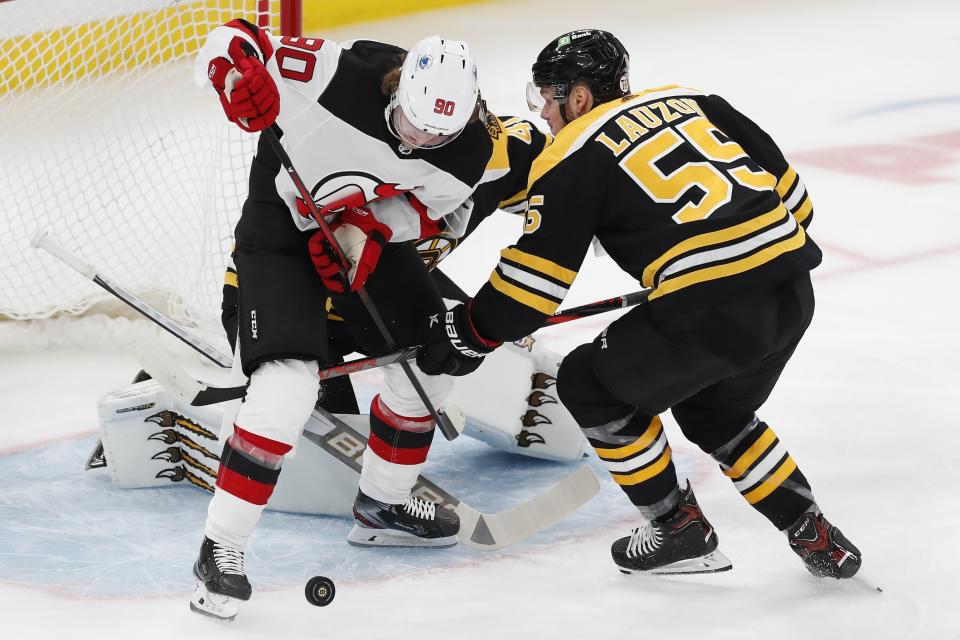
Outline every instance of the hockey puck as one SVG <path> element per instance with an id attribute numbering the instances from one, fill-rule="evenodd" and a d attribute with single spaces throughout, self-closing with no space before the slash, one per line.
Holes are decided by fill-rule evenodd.
<path id="1" fill-rule="evenodd" d="M 328 605 L 335 598 L 335 586 L 332 580 L 324 576 L 315 576 L 306 583 L 305 590 L 305 596 L 308 602 L 315 606 L 322 607 Z"/>

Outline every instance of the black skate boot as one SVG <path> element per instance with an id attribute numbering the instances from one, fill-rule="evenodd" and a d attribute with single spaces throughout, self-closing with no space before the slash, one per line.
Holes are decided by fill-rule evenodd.
<path id="1" fill-rule="evenodd" d="M 717 550 L 718 538 L 712 527 L 704 517 L 688 481 L 686 489 L 681 492 L 679 510 L 664 522 L 650 521 L 633 530 L 630 536 L 615 541 L 611 549 L 613 559 L 623 573 L 678 574 L 711 573 L 732 569 L 732 564 L 726 556 Z"/>
<path id="2" fill-rule="evenodd" d="M 356 546 L 446 547 L 456 545 L 460 523 L 457 514 L 452 510 L 412 496 L 403 504 L 387 504 L 371 498 L 358 491 L 353 510 L 356 522 L 346 539 L 349 543 Z"/>
<path id="3" fill-rule="evenodd" d="M 192 570 L 197 580 L 197 588 L 191 599 L 190 607 L 193 611 L 227 621 L 233 620 L 239 611 L 239 602 L 249 600 L 252 590 L 244 571 L 244 553 L 205 537 L 202 544 L 199 556 Z"/>
<path id="4" fill-rule="evenodd" d="M 860 551 L 834 526 L 820 512 L 806 512 L 787 531 L 790 546 L 800 557 L 809 571 L 815 576 L 841 579 L 852 578 L 860 568 L 862 560 Z"/>

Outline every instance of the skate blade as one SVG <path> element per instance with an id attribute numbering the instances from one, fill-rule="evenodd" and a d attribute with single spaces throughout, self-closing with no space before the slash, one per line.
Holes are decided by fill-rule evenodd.
<path id="1" fill-rule="evenodd" d="M 422 538 L 406 532 L 384 529 L 373 529 L 356 524 L 347 536 L 347 542 L 353 546 L 364 547 L 411 547 L 446 548 L 454 546 L 459 542 L 455 535 L 439 538 Z"/>
<path id="2" fill-rule="evenodd" d="M 197 588 L 190 600 L 190 609 L 195 612 L 223 622 L 232 622 L 235 618 L 239 611 L 239 599 L 210 592 L 202 583 L 198 582 Z"/>
<path id="3" fill-rule="evenodd" d="M 647 570 L 635 570 L 621 567 L 620 572 L 627 574 L 668 575 L 685 575 L 722 572 L 732 569 L 732 563 L 719 549 L 701 557 L 683 560 L 658 568 Z"/>

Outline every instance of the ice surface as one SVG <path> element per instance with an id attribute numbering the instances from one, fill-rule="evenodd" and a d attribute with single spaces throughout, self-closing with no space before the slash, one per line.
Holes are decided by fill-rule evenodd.
<path id="1" fill-rule="evenodd" d="M 814 274 L 819 307 L 811 329 L 762 413 L 809 477 L 823 509 L 864 552 L 864 575 L 885 589 L 881 595 L 855 583 L 818 582 L 808 576 L 779 533 L 747 505 L 709 459 L 687 443 L 670 420 L 665 423 L 680 471 L 691 479 L 735 569 L 711 576 L 654 578 L 619 575 L 609 560 L 609 544 L 632 527 L 632 512 L 608 478 L 600 495 L 580 512 L 525 544 L 490 555 L 463 549 L 412 552 L 352 549 L 343 542 L 346 520 L 267 514 L 253 539 L 247 566 L 258 590 L 232 626 L 219 626 L 187 611 L 191 566 L 204 516 L 205 494 L 185 488 L 119 491 L 101 474 L 80 471 L 94 434 L 96 397 L 125 383 L 137 368 L 130 354 L 100 342 L 83 350 L 52 338 L 26 349 L 18 329 L 0 325 L 0 624 L 4 638 L 263 638 L 567 638 L 632 637 L 960 639 L 956 614 L 960 562 L 953 547 L 960 522 L 960 435 L 955 401 L 960 350 L 956 277 L 960 269 L 960 80 L 958 76 L 960 7 L 948 2 L 809 2 L 776 9 L 763 2 L 710 3 L 686 0 L 667 7 L 625 0 L 591 4 L 538 1 L 496 2 L 334 31 L 331 39 L 371 36 L 407 45 L 431 32 L 470 40 L 478 54 L 483 92 L 494 112 L 524 115 L 522 88 L 532 59 L 547 40 L 576 26 L 595 26 L 615 31 L 631 51 L 634 88 L 678 83 L 720 93 L 772 134 L 796 165 L 816 203 L 811 234 L 825 250 L 825 262 Z M 508 457 L 466 440 L 449 444 L 440 440 L 426 471 L 481 508 L 500 509 L 563 476 L 570 466 Z M 518 233 L 515 219 L 498 215 L 444 265 L 471 289 L 484 281 L 501 245 Z M 605 260 L 589 258 L 566 303 L 572 306 L 638 288 Z M 549 329 L 541 339 L 562 350 L 592 338 L 611 315 Z M 338 583 L 337 599 L 326 609 L 311 608 L 302 597 L 303 581 L 312 574 L 326 574 Z"/>

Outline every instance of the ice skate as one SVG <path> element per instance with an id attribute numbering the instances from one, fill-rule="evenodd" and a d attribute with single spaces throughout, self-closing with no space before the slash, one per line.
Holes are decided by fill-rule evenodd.
<path id="1" fill-rule="evenodd" d="M 400 504 L 383 503 L 358 492 L 353 508 L 356 524 L 347 536 L 347 541 L 354 546 L 446 547 L 456 545 L 460 522 L 456 513 L 435 503 L 412 497 Z"/>
<path id="2" fill-rule="evenodd" d="M 632 531 L 631 535 L 615 541 L 611 549 L 613 559 L 623 573 L 678 574 L 711 573 L 729 570 L 733 565 L 726 556 L 717 550 L 718 538 L 712 527 L 703 515 L 688 482 L 686 489 L 681 492 L 679 510 L 665 522 L 649 521 Z"/>
<path id="3" fill-rule="evenodd" d="M 205 537 L 197 560 L 192 570 L 197 580 L 197 588 L 190 600 L 190 607 L 193 611 L 225 621 L 232 621 L 237 615 L 240 602 L 249 600 L 252 590 L 244 571 L 244 553 Z"/>
<path id="4" fill-rule="evenodd" d="M 841 579 L 852 578 L 860 568 L 862 560 L 860 551 L 834 526 L 820 512 L 806 512 L 787 531 L 790 546 L 800 557 L 809 571 L 815 576 Z"/>

